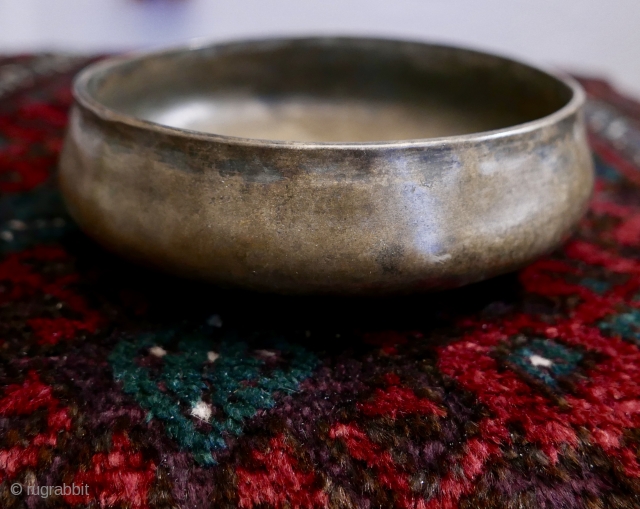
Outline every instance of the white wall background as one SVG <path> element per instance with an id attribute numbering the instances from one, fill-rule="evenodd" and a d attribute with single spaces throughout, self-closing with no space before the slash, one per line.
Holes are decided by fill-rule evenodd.
<path id="1" fill-rule="evenodd" d="M 0 0 L 0 52 L 21 52 L 58 49 L 85 52 L 97 52 L 152 48 L 202 37 L 213 40 L 282 35 L 340 34 L 376 35 L 448 42 L 494 51 L 549 66 L 608 77 L 624 90 L 640 97 L 640 0 Z"/>

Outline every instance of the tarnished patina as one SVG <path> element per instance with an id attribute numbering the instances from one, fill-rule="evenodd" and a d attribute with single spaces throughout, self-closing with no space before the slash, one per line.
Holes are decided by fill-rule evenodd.
<path id="1" fill-rule="evenodd" d="M 558 246 L 583 214 L 593 186 L 593 170 L 581 111 L 585 97 L 577 83 L 513 61 L 469 50 L 410 42 L 340 38 L 318 38 L 231 43 L 113 59 L 92 65 L 77 77 L 74 89 L 76 99 L 61 160 L 60 184 L 70 212 L 86 233 L 114 252 L 159 269 L 223 285 L 283 293 L 332 294 L 394 294 L 454 287 L 513 270 Z"/>

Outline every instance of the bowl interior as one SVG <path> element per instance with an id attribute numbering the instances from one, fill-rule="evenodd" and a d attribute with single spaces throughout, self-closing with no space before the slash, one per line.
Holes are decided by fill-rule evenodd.
<path id="1" fill-rule="evenodd" d="M 483 132 L 517 125 L 549 115 L 569 102 L 572 96 L 571 88 L 551 75 L 511 60 L 463 49 L 406 42 L 335 38 L 237 43 L 186 50 L 178 50 L 126 59 L 101 67 L 88 80 L 87 91 L 91 97 L 117 113 L 175 128 L 253 139 L 313 142 L 366 142 L 419 139 Z"/>

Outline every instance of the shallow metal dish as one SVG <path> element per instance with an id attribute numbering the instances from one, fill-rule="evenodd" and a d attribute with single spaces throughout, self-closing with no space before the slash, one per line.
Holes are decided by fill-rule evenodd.
<path id="1" fill-rule="evenodd" d="M 319 38 L 246 42 L 182 49 L 103 61 L 83 70 L 74 83 L 75 103 L 60 165 L 60 185 L 72 216 L 89 235 L 120 255 L 167 271 L 224 285 L 281 293 L 394 294 L 458 286 L 516 269 L 558 246 L 583 214 L 593 185 L 593 171 L 581 111 L 585 96 L 577 83 L 504 58 L 458 48 L 387 40 Z"/>

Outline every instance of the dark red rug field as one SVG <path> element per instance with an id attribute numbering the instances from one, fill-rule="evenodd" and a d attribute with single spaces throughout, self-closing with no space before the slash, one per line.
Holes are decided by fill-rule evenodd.
<path id="1" fill-rule="evenodd" d="M 69 79 L 86 61 L 62 56 L 0 57 L 0 507 L 169 508 L 568 508 L 640 508 L 640 105 L 620 96 L 603 82 L 584 81 L 590 97 L 587 116 L 599 180 L 592 205 L 578 232 L 561 250 L 514 274 L 444 294 L 392 300 L 360 301 L 271 297 L 219 291 L 149 272 L 115 258 L 88 240 L 71 222 L 56 190 L 54 173 L 70 103 Z"/>

